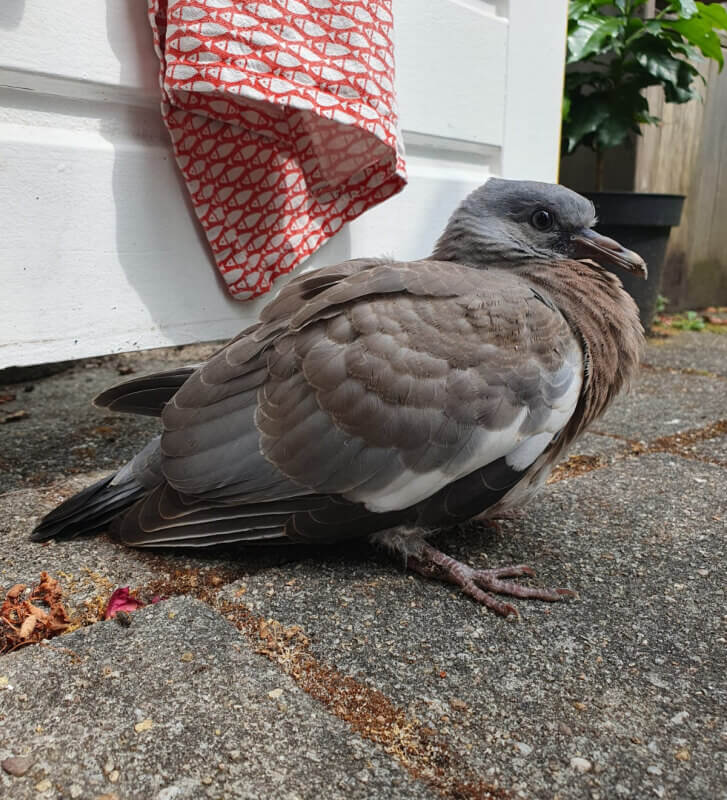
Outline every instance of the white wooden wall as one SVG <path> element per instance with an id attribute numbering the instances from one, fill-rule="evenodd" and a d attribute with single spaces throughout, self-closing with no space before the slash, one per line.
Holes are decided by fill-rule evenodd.
<path id="1" fill-rule="evenodd" d="M 253 320 L 264 300 L 236 303 L 225 295 L 177 172 L 159 112 L 158 68 L 143 0 L 0 0 L 0 367 L 36 363 L 231 336 Z M 401 258 L 424 257 L 458 201 L 491 175 L 546 180 L 556 179 L 567 0 L 394 0 L 398 92 L 410 182 L 404 192 L 354 221 L 309 260 L 305 269 L 357 256 L 391 254 Z"/>

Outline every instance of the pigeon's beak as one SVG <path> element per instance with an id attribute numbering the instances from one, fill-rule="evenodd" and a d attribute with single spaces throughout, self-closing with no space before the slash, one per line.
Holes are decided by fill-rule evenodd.
<path id="1" fill-rule="evenodd" d="M 602 265 L 615 265 L 645 279 L 647 278 L 647 268 L 643 258 L 636 253 L 625 248 L 615 240 L 600 234 L 591 229 L 583 229 L 579 233 L 571 235 L 571 241 L 574 246 L 574 256 L 578 259 L 591 259 Z"/>

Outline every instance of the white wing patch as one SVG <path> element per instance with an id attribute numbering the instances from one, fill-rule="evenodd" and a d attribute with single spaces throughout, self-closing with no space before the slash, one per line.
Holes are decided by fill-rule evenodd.
<path id="1" fill-rule="evenodd" d="M 508 466 L 517 471 L 523 471 L 529 467 L 545 449 L 553 438 L 554 434 L 550 432 L 546 431 L 529 437 L 525 440 L 506 456 L 505 460 Z"/>
<path id="2" fill-rule="evenodd" d="M 345 496 L 355 502 L 363 502 L 367 509 L 379 513 L 407 508 L 427 498 L 452 482 L 513 451 L 525 437 L 520 431 L 523 422 L 528 413 L 524 407 L 511 425 L 505 429 L 494 431 L 476 429 L 466 449 L 465 457 L 460 453 L 440 468 L 423 473 L 418 473 L 412 470 L 404 470 L 390 485 L 374 491 L 364 486 Z"/>

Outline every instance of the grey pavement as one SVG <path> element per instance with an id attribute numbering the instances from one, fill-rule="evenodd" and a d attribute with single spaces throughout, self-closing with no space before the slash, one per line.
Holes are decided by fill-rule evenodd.
<path id="1" fill-rule="evenodd" d="M 17 798 L 157 799 L 190 798 L 561 798 L 727 798 L 727 335 L 687 332 L 649 343 L 644 371 L 634 388 L 578 444 L 553 481 L 519 518 L 502 521 L 498 530 L 474 522 L 441 536 L 438 542 L 447 552 L 478 566 L 525 562 L 537 568 L 537 583 L 570 587 L 579 597 L 555 605 L 518 600 L 519 622 L 498 618 L 445 585 L 422 579 L 364 543 L 326 549 L 219 550 L 193 553 L 133 552 L 101 537 L 38 546 L 27 539 L 35 520 L 61 499 L 123 461 L 156 429 L 156 421 L 104 413 L 89 406 L 92 395 L 133 368 L 136 374 L 201 359 L 212 346 L 142 353 L 78 363 L 62 373 L 0 388 L 0 420 L 22 409 L 28 415 L 0 425 L 0 586 L 37 582 L 41 569 L 59 580 L 78 630 L 0 657 L 0 759 L 29 755 L 31 765 L 21 777 L 0 770 L 0 797 Z M 112 589 L 128 585 L 147 601 L 156 593 L 169 599 L 131 613 L 124 622 L 95 620 Z"/>

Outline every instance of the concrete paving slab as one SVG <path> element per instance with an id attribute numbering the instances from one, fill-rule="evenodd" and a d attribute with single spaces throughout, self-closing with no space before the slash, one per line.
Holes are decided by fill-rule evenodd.
<path id="1" fill-rule="evenodd" d="M 7 398 L 0 406 L 0 421 L 9 414 L 23 412 L 27 415 L 16 421 L 0 424 L 0 492 L 25 486 L 49 484 L 71 474 L 100 470 L 110 471 L 132 456 L 144 442 L 159 432 L 159 421 L 152 418 L 113 413 L 92 407 L 92 399 L 103 390 L 137 375 L 202 361 L 217 349 L 217 344 L 157 350 L 75 362 L 61 373 L 45 379 L 0 385 L 0 397 Z"/>
<path id="2" fill-rule="evenodd" d="M 368 564 L 343 557 L 272 569 L 247 579 L 245 599 L 257 613 L 303 627 L 317 657 L 381 691 L 468 754 L 468 767 L 509 791 L 529 798 L 633 797 L 700 798 L 724 796 L 727 761 L 727 624 L 724 574 L 727 567 L 727 472 L 722 468 L 661 454 L 637 457 L 549 487 L 521 520 L 504 523 L 502 535 L 487 534 L 470 525 L 458 539 L 453 533 L 441 539 L 444 550 L 478 566 L 525 562 L 537 567 L 540 584 L 567 586 L 580 592 L 580 599 L 553 605 L 517 600 L 522 617 L 518 625 L 495 617 L 446 586 L 394 571 L 383 562 Z"/>
<path id="3" fill-rule="evenodd" d="M 727 466 L 727 436 L 720 436 L 707 441 L 700 442 L 688 447 L 686 451 L 695 457 Z"/>
<path id="4" fill-rule="evenodd" d="M 647 365 L 669 369 L 680 369 L 692 372 L 718 375 L 727 378 L 727 332 L 723 333 L 683 331 L 676 334 L 650 338 L 644 360 Z"/>
<path id="5" fill-rule="evenodd" d="M 634 393 L 623 399 L 572 451 L 575 460 L 520 519 L 502 521 L 499 532 L 473 523 L 440 540 L 449 553 L 479 565 L 530 561 L 543 585 L 565 585 L 580 591 L 581 599 L 553 605 L 518 600 L 520 623 L 499 620 L 448 587 L 412 576 L 366 544 L 311 551 L 288 549 L 170 553 L 132 552 L 100 537 L 40 547 L 26 539 L 35 519 L 67 494 L 124 461 L 156 430 L 156 421 L 113 415 L 110 424 L 87 404 L 94 393 L 121 379 L 117 363 L 136 374 L 197 360 L 205 354 L 174 349 L 98 360 L 33 383 L 33 392 L 18 384 L 0 390 L 17 397 L 0 405 L 0 415 L 25 408 L 30 416 L 0 426 L 0 585 L 35 582 L 43 568 L 60 579 L 74 614 L 99 603 L 118 585 L 130 585 L 146 596 L 157 589 L 205 598 L 211 606 L 176 599 L 133 613 L 130 629 L 108 621 L 0 658 L 0 679 L 10 663 L 24 665 L 12 676 L 36 682 L 13 707 L 13 727 L 30 737 L 26 750 L 4 740 L 6 720 L 0 720 L 0 758 L 48 748 L 48 759 L 36 771 L 5 784 L 20 797 L 134 797 L 260 796 L 260 786 L 272 786 L 280 797 L 344 796 L 483 798 L 727 798 L 725 551 L 727 469 L 721 464 L 726 438 L 714 423 L 727 417 L 725 378 L 719 376 L 727 338 L 704 334 L 682 334 L 646 350 L 649 363 Z M 305 732 L 314 743 L 310 789 L 270 757 L 269 707 L 251 702 L 253 723 L 245 730 L 228 696 L 240 673 L 252 693 L 272 675 L 295 700 L 295 721 L 320 714 Z M 68 644 L 83 652 L 83 668 L 100 674 L 109 661 L 122 663 L 118 708 L 104 706 L 109 680 L 79 678 L 62 659 Z M 249 749 L 248 759 L 266 780 L 259 785 L 227 752 L 228 738 L 200 719 L 218 717 Z M 139 741 L 130 684 L 162 735 L 142 755 L 129 749 Z M 187 628 L 203 643 L 206 689 L 183 672 Z M 706 425 L 712 438 L 649 455 L 650 441 Z M 257 623 L 270 616 L 282 640 L 261 657 Z M 37 730 L 44 693 L 56 704 L 50 745 Z M 186 697 L 176 685 L 182 677 L 194 688 L 189 713 L 176 728 L 172 709 Z M 277 743 L 290 762 L 299 762 L 297 731 L 285 729 Z M 94 758 L 70 747 L 66 728 L 86 742 L 95 734 Z M 316 776 L 340 774 L 355 778 L 326 793 Z M 162 610 L 186 602 L 181 633 Z M 179 749 L 190 731 L 194 741 L 185 762 Z M 234 631 L 219 612 L 234 617 L 244 634 Z M 381 765 L 373 778 L 356 764 Z M 646 454 L 634 451 L 630 439 L 645 441 Z M 225 767 L 212 774 L 221 746 Z M 8 696 L 0 680 L 0 716 Z M 112 768 L 101 754 L 114 753 Z"/>
<path id="6" fill-rule="evenodd" d="M 235 550 L 228 548 L 176 551 L 135 550 L 115 544 L 107 535 L 87 536 L 68 541 L 35 543 L 30 540 L 29 535 L 38 519 L 65 497 L 89 484 L 103 473 L 80 474 L 47 487 L 15 490 L 0 495 L 0 585 L 7 588 L 17 583 L 35 585 L 42 570 L 51 572 L 62 584 L 66 593 L 66 605 L 74 616 L 83 616 L 88 610 L 89 604 L 95 608 L 103 606 L 113 590 L 120 586 L 144 586 L 154 580 L 170 580 L 177 574 L 194 572 L 201 585 L 213 576 L 218 580 L 227 582 L 238 579 L 258 570 L 296 558 L 297 548 L 269 548 L 250 553 L 244 564 L 237 563 Z M 221 569 L 220 565 L 227 563 L 227 569 Z"/>
<path id="7" fill-rule="evenodd" d="M 591 431 L 605 433 L 638 441 L 645 441 L 687 430 L 699 428 L 721 419 L 727 419 L 727 382 L 699 375 L 643 370 L 640 375 L 631 393 L 618 398 L 604 416 L 593 424 Z"/>
<path id="8" fill-rule="evenodd" d="M 0 672 L 7 680 L 0 689 L 0 758 L 29 755 L 35 763 L 25 775 L 17 778 L 0 769 L 0 794 L 10 799 L 118 797 L 127 800 L 176 800 L 200 798 L 340 798 L 399 797 L 426 798 L 429 792 L 380 749 L 353 734 L 346 724 L 327 712 L 268 661 L 252 651 L 248 643 L 231 624 L 205 604 L 188 598 L 176 598 L 133 613 L 129 628 L 108 620 L 51 642 L 12 653 L 0 662 Z"/>

